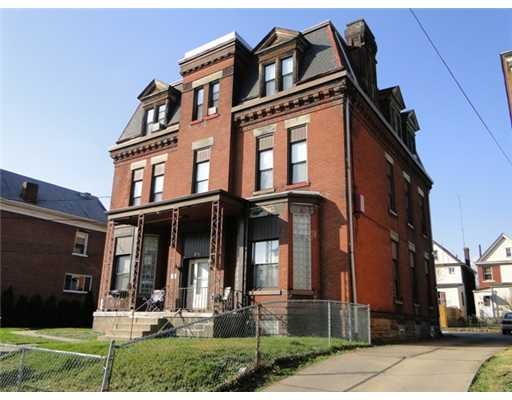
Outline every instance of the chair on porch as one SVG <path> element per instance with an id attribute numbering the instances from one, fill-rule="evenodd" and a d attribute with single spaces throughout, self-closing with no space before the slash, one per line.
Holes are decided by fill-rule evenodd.
<path id="1" fill-rule="evenodd" d="M 149 312 L 157 312 L 162 310 L 163 308 L 165 297 L 165 288 L 160 290 L 153 290 L 151 295 L 139 308 L 139 310 Z"/>

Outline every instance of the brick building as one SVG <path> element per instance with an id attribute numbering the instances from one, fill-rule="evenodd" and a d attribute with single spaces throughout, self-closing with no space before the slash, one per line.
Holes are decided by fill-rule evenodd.
<path id="1" fill-rule="evenodd" d="M 83 309 L 97 302 L 106 229 L 105 208 L 96 197 L 4 170 L 0 170 L 0 216 L 1 226 L 0 279 L 2 298 L 1 311 L 3 324 L 18 325 L 82 325 L 92 323 Z"/>
<path id="2" fill-rule="evenodd" d="M 164 314 L 180 309 L 190 312 L 211 312 L 222 302 L 235 306 L 252 302 L 293 299 L 330 299 L 371 305 L 374 336 L 426 335 L 437 327 L 437 318 L 429 205 L 429 193 L 432 183 L 422 164 L 414 141 L 419 127 L 414 110 L 406 110 L 399 86 L 380 90 L 377 85 L 377 44 L 367 24 L 362 20 L 348 24 L 343 38 L 330 22 L 323 22 L 302 32 L 274 27 L 253 49 L 234 32 L 186 53 L 179 63 L 181 80 L 169 84 L 153 79 L 138 97 L 140 102 L 115 145 L 110 150 L 115 169 L 100 300 L 94 321 L 100 330 L 114 311 L 136 309 L 156 288 L 165 290 Z"/>

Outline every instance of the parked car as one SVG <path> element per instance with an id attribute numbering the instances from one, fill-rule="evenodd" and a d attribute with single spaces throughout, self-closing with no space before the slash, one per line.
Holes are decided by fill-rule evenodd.
<path id="1" fill-rule="evenodd" d="M 501 322 L 502 329 L 502 333 L 505 334 L 511 334 L 512 332 L 512 312 L 507 312 L 509 313 L 505 313 Z"/>

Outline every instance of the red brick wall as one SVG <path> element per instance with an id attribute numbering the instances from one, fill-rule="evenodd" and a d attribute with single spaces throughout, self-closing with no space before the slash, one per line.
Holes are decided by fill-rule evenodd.
<path id="1" fill-rule="evenodd" d="M 324 105 L 274 118 L 268 118 L 263 122 L 257 124 L 244 126 L 238 133 L 235 185 L 235 193 L 245 198 L 253 196 L 255 189 L 256 157 L 256 139 L 253 134 L 253 129 L 276 123 L 276 131 L 274 135 L 274 186 L 276 192 L 291 190 L 319 191 L 325 199 L 321 202 L 318 227 L 319 247 L 318 261 L 321 272 L 319 277 L 320 298 L 325 298 L 348 301 L 350 297 L 347 252 L 346 190 L 344 157 L 343 118 L 340 103 Z M 283 121 L 306 114 L 310 115 L 307 143 L 308 157 L 308 183 L 304 185 L 287 185 L 288 145 L 288 134 Z M 291 268 L 288 262 L 281 258 L 281 265 L 287 265 Z M 281 257 L 289 253 L 281 251 Z"/>
<path id="2" fill-rule="evenodd" d="M 492 281 L 485 281 L 483 277 L 483 266 L 478 266 L 478 274 L 479 288 L 482 289 L 491 287 L 492 285 L 501 284 L 501 272 L 500 265 L 491 265 L 492 273 Z"/>
<path id="3" fill-rule="evenodd" d="M 412 297 L 412 279 L 409 263 L 409 242 L 415 244 L 416 264 L 416 276 L 418 283 L 418 295 L 421 306 L 421 315 L 429 316 L 427 296 L 431 296 L 431 304 L 435 305 L 433 294 L 433 281 L 428 282 L 424 265 L 424 254 L 431 251 L 431 239 L 421 233 L 420 224 L 418 186 L 422 189 L 428 199 L 427 183 L 414 169 L 411 162 L 404 158 L 403 150 L 382 138 L 389 134 L 383 126 L 380 132 L 377 125 L 369 124 L 358 109 L 352 111 L 352 136 L 354 187 L 355 193 L 364 195 L 365 211 L 356 217 L 355 230 L 356 252 L 355 256 L 358 296 L 358 303 L 371 304 L 372 311 L 413 315 L 414 311 Z M 399 234 L 399 261 L 401 292 L 403 297 L 403 305 L 394 304 L 393 296 L 393 281 L 390 230 Z M 394 159 L 394 171 L 397 217 L 388 211 L 388 184 L 386 174 L 386 164 L 385 151 Z M 414 229 L 408 227 L 406 213 L 405 182 L 403 175 L 403 170 L 411 177 L 411 190 L 414 218 Z"/>
<path id="4" fill-rule="evenodd" d="M 1 237 L 1 279 L 2 291 L 12 285 L 15 296 L 24 295 L 29 297 L 35 294 L 41 295 L 43 299 L 52 295 L 58 299 L 77 300 L 82 300 L 84 295 L 80 294 L 63 293 L 65 272 L 92 275 L 92 292 L 97 299 L 99 288 L 105 233 L 83 229 L 89 232 L 88 249 L 88 257 L 73 256 L 72 252 L 77 228 L 70 225 L 40 219 L 4 211 L 0 211 L 0 218 L 2 222 Z"/>

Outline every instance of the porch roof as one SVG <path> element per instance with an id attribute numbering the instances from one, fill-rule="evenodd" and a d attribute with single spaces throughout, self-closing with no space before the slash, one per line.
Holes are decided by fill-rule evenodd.
<path id="1" fill-rule="evenodd" d="M 203 193 L 196 193 L 158 202 L 154 202 L 138 206 L 133 206 L 107 211 L 108 220 L 115 220 L 137 216 L 140 214 L 156 214 L 174 209 L 204 204 L 217 201 L 221 201 L 230 206 L 240 209 L 244 208 L 247 202 L 247 200 L 233 195 L 223 190 L 219 189 Z"/>

